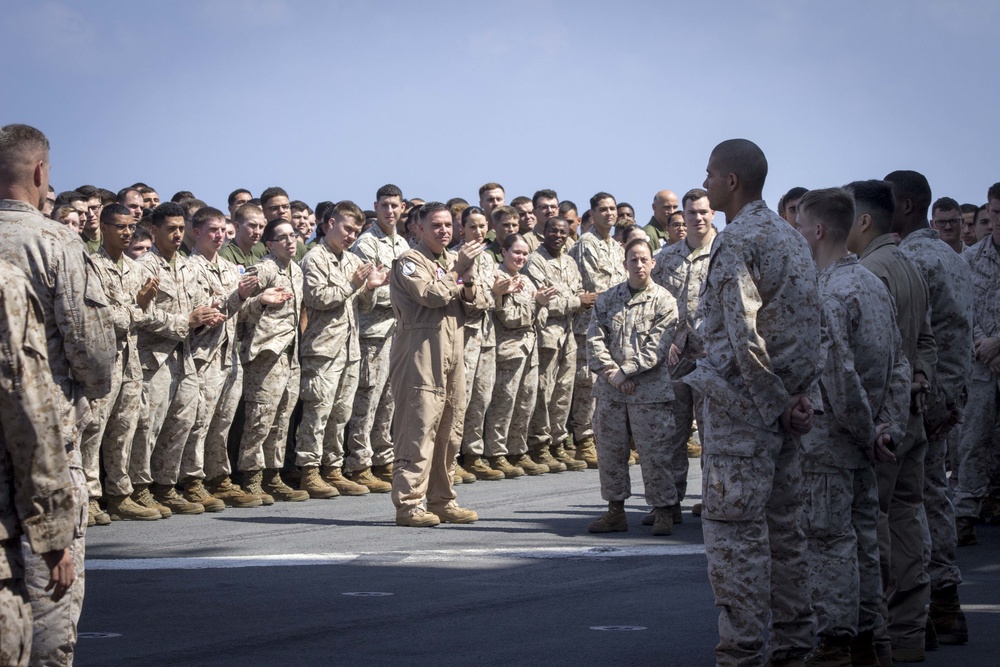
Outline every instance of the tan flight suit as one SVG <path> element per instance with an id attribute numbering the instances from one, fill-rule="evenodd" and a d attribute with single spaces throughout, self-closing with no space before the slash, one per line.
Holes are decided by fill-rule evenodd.
<path id="1" fill-rule="evenodd" d="M 503 295 L 493 314 L 496 336 L 496 381 L 485 419 L 484 442 L 485 454 L 489 457 L 500 455 L 518 457 L 528 453 L 527 441 L 528 425 L 535 406 L 538 387 L 538 356 L 536 342 L 536 324 L 543 325 L 548 311 L 535 300 L 536 289 L 529 279 L 523 276 L 523 287 L 519 292 Z M 510 277 L 503 265 L 497 267 L 496 275 L 505 278 Z"/>
<path id="2" fill-rule="evenodd" d="M 609 501 L 623 501 L 632 495 L 629 471 L 630 440 L 634 439 L 642 475 L 646 501 L 655 508 L 672 507 L 679 502 L 671 468 L 669 447 L 673 428 L 669 403 L 673 398 L 673 383 L 667 363 L 669 350 L 677 328 L 677 304 L 668 291 L 654 283 L 633 294 L 627 282 L 621 282 L 602 293 L 597 300 L 590 320 L 587 343 L 590 370 L 596 374 L 594 425 L 602 499 Z M 608 370 L 622 373 L 635 384 L 635 392 L 628 394 L 611 386 L 605 374 Z"/>
<path id="3" fill-rule="evenodd" d="M 706 354 L 684 380 L 704 397 L 705 432 L 703 438 L 702 517 L 709 576 L 720 612 L 720 644 L 715 648 L 718 665 L 762 664 L 765 632 L 770 628 L 770 660 L 801 659 L 813 646 L 813 617 L 808 596 L 808 567 L 805 538 L 800 522 L 802 502 L 799 437 L 782 428 L 780 419 L 792 396 L 808 392 L 820 374 L 815 342 L 820 339 L 821 317 L 814 265 L 805 239 L 760 200 L 746 204 L 715 239 L 699 311 Z"/>
<path id="4" fill-rule="evenodd" d="M 390 379 L 396 402 L 397 418 L 393 425 L 395 461 L 391 496 L 399 518 L 417 512 L 425 500 L 430 508 L 454 505 L 455 494 L 452 485 L 452 470 L 461 442 L 465 409 L 465 382 L 463 357 L 465 316 L 485 309 L 484 286 L 476 286 L 473 303 L 462 299 L 463 288 L 449 272 L 456 261 L 454 254 L 447 251 L 436 258 L 422 242 L 413 249 L 402 254 L 391 271 L 391 298 L 397 326 L 391 354 Z"/>
<path id="5" fill-rule="evenodd" d="M 189 260 L 196 273 L 196 286 L 192 293 L 192 303 L 196 306 L 218 304 L 219 311 L 228 318 L 223 324 L 215 327 L 200 327 L 190 333 L 190 342 L 199 385 L 199 400 L 196 420 L 185 445 L 180 476 L 180 481 L 230 476 L 232 472 L 228 454 L 227 441 L 242 391 L 242 369 L 239 361 L 237 328 L 238 318 L 244 304 L 239 295 L 238 288 L 241 277 L 236 265 L 220 256 L 212 263 L 195 249 Z"/>
<path id="6" fill-rule="evenodd" d="M 538 327 L 539 371 L 539 386 L 535 408 L 529 427 L 528 447 L 533 451 L 562 445 L 568 436 L 567 425 L 572 397 L 576 358 L 576 342 L 572 332 L 574 316 L 581 310 L 580 296 L 583 292 L 579 270 L 573 259 L 564 252 L 554 259 L 543 245 L 530 255 L 522 273 L 530 278 L 537 290 L 551 286 L 558 287 L 558 293 L 548 302 L 546 322 Z"/>
<path id="7" fill-rule="evenodd" d="M 703 355 L 703 346 L 695 330 L 695 318 L 709 265 L 711 243 L 702 248 L 692 249 L 685 240 L 663 248 L 655 257 L 656 263 L 651 276 L 655 282 L 668 290 L 677 302 L 679 323 L 674 343 L 679 350 L 679 363 L 671 369 L 674 380 L 674 399 L 671 404 L 674 420 L 673 438 L 670 445 L 671 461 L 679 501 L 685 499 L 689 466 L 687 447 L 695 420 L 701 421 L 700 412 L 696 407 L 699 402 L 690 387 L 681 379 L 694 369 L 698 358 Z"/>
<path id="8" fill-rule="evenodd" d="M 602 293 L 626 280 L 623 248 L 613 237 L 603 239 L 592 229 L 580 237 L 569 253 L 578 264 L 583 292 Z M 587 360 L 588 352 L 587 338 L 591 314 L 590 309 L 583 309 L 574 317 L 573 332 L 576 344 L 576 363 L 573 394 L 570 416 L 574 443 L 578 444 L 594 436 L 592 423 L 595 409 L 594 376 Z"/>
<path id="9" fill-rule="evenodd" d="M 347 428 L 347 457 L 344 464 L 344 474 L 391 463 L 393 458 L 393 442 L 391 432 L 394 404 L 389 376 L 390 354 L 395 326 L 389 286 L 385 285 L 375 290 L 375 303 L 370 313 L 360 313 L 358 318 L 360 354 L 359 378 L 352 411 Z M 391 267 L 394 261 L 410 248 L 405 238 L 398 234 L 386 235 L 376 223 L 355 241 L 351 250 L 365 262 L 371 262 L 377 267 Z"/>
<path id="10" fill-rule="evenodd" d="M 128 472 L 133 440 L 140 414 L 143 375 L 138 352 L 137 326 L 146 316 L 136 302 L 136 296 L 142 285 L 142 274 L 132 259 L 124 254 L 119 263 L 114 262 L 102 246 L 91 258 L 108 300 L 117 341 L 117 352 L 112 380 L 112 390 L 108 397 L 90 402 L 96 418 L 84 431 L 81 448 L 90 498 L 96 499 L 103 495 L 99 478 L 101 450 L 103 450 L 106 488 L 109 496 L 131 495 L 133 488 Z"/>
<path id="11" fill-rule="evenodd" d="M 496 382 L 496 350 L 497 342 L 492 314 L 495 309 L 495 300 L 492 289 L 496 276 L 497 265 L 486 251 L 475 258 L 475 281 L 479 287 L 477 291 L 485 297 L 486 310 L 467 316 L 464 327 L 465 337 L 464 357 L 466 384 L 466 408 L 461 453 L 479 457 L 484 455 L 484 431 L 485 417 Z"/>
<path id="12" fill-rule="evenodd" d="M 303 299 L 308 324 L 303 334 L 301 356 L 302 372 L 300 397 L 303 404 L 303 416 L 296 435 L 296 464 L 301 467 L 344 467 L 344 434 L 354 401 L 354 395 L 357 388 L 360 357 L 357 311 L 370 312 L 374 305 L 375 293 L 364 284 L 358 289 L 352 282 L 353 273 L 365 262 L 349 250 L 339 254 L 326 243 L 322 242 L 307 253 L 301 264 L 304 278 Z"/>
<path id="13" fill-rule="evenodd" d="M 283 465 L 288 430 L 300 388 L 299 337 L 303 288 L 302 270 L 292 260 L 286 268 L 282 268 L 273 254 L 268 254 L 256 264 L 259 283 L 258 294 L 247 299 L 239 324 L 241 335 L 240 357 L 244 371 L 243 394 L 246 407 L 246 416 L 237 465 L 240 472 L 255 472 L 263 469 L 280 470 Z M 260 301 L 260 293 L 271 287 L 286 288 L 294 294 L 293 298 L 277 306 L 267 306 Z"/>
<path id="14" fill-rule="evenodd" d="M 130 465 L 130 476 L 134 485 L 153 483 L 172 486 L 178 482 L 185 444 L 197 417 L 200 395 L 197 375 L 189 337 L 189 316 L 195 305 L 197 271 L 187 258 L 176 253 L 172 262 L 167 262 L 154 245 L 137 263 L 142 275 L 140 282 L 145 283 L 148 278 L 158 278 L 160 282 L 154 305 L 139 324 L 138 346 L 144 376 L 142 396 L 142 415 L 134 439 Z"/>
<path id="15" fill-rule="evenodd" d="M 44 589 L 49 579 L 49 570 L 41 557 L 25 548 L 26 579 L 32 608 L 33 623 L 32 663 L 58 663 L 71 661 L 76 639 L 76 627 L 82 608 L 84 589 L 84 560 L 88 497 L 79 446 L 82 432 L 93 418 L 88 402 L 105 397 L 110 393 L 116 348 L 114 330 L 106 299 L 89 256 L 78 235 L 68 228 L 44 217 L 31 205 L 16 200 L 0 200 L 0 256 L 24 271 L 34 295 L 40 303 L 44 317 L 48 364 L 59 391 L 55 400 L 65 442 L 77 503 L 74 509 L 76 521 L 71 551 L 77 576 L 70 592 L 56 603 Z"/>

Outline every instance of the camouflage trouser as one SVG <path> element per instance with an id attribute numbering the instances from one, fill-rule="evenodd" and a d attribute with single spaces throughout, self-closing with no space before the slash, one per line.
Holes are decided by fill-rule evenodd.
<path id="1" fill-rule="evenodd" d="M 925 551 L 925 567 L 930 578 L 932 590 L 939 590 L 946 587 L 960 584 L 962 580 L 961 573 L 956 561 L 957 538 L 954 507 L 949 492 L 949 485 L 945 467 L 948 443 L 947 439 L 936 441 L 929 441 L 924 463 L 924 515 L 927 525 Z"/>
<path id="2" fill-rule="evenodd" d="M 346 473 L 365 469 L 375 465 L 381 466 L 393 462 L 393 442 L 391 432 L 394 409 L 393 393 L 389 381 L 389 360 L 392 341 L 391 336 L 384 339 L 374 338 L 359 338 L 361 356 L 358 385 L 353 403 L 352 413 L 347 425 L 347 456 L 343 466 Z"/>
<path id="3" fill-rule="evenodd" d="M 348 362 L 348 351 L 345 347 L 333 358 L 311 356 L 301 358 L 302 370 L 300 397 L 303 405 L 302 419 L 296 434 L 296 464 L 301 467 L 328 466 L 342 468 L 344 461 L 344 433 L 350 415 L 358 382 L 359 361 Z"/>
<path id="4" fill-rule="evenodd" d="M 70 471 L 73 482 L 78 514 L 74 540 L 69 547 L 76 577 L 69 591 L 57 602 L 52 601 L 50 592 L 44 590 L 49 581 L 49 569 L 41 556 L 33 553 L 25 540 L 21 540 L 25 563 L 25 580 L 30 600 L 33 628 L 30 665 L 64 667 L 72 665 L 74 650 L 77 638 L 77 626 L 83 606 L 85 582 L 85 535 L 88 513 L 88 495 L 85 476 L 82 469 L 71 466 Z"/>
<path id="5" fill-rule="evenodd" d="M 300 369 L 297 363 L 293 366 L 291 355 L 287 353 L 277 354 L 264 350 L 254 359 L 244 365 L 243 395 L 246 407 L 246 417 L 238 457 L 238 470 L 243 471 L 255 471 L 263 469 L 282 469 L 286 443 L 291 418 L 298 396 L 300 385 Z"/>
<path id="6" fill-rule="evenodd" d="M 695 396 L 692 389 L 682 381 L 673 382 L 675 398 L 670 404 L 673 415 L 673 421 L 674 427 L 668 449 L 670 456 L 670 466 L 673 474 L 678 496 L 678 502 L 682 501 L 686 495 L 689 464 L 687 446 L 692 434 L 692 427 L 696 419 L 701 423 L 700 415 L 695 410 Z"/>
<path id="7" fill-rule="evenodd" d="M 113 372 L 111 391 L 107 397 L 91 402 L 93 420 L 84 430 L 81 445 L 81 454 L 89 492 L 91 498 L 99 498 L 102 492 L 100 481 L 100 458 L 103 451 L 106 476 L 105 480 L 108 496 L 130 495 L 133 490 L 129 474 L 129 465 L 133 441 L 140 416 L 142 385 L 139 381 L 122 378 L 121 359 L 119 355 Z"/>
<path id="8" fill-rule="evenodd" d="M 106 396 L 89 401 L 92 418 L 90 422 L 82 431 L 80 450 L 82 462 L 88 489 L 89 497 L 95 499 L 100 498 L 103 492 L 100 481 L 100 455 L 101 443 L 111 411 L 122 385 L 121 354 L 116 357 L 114 368 L 112 370 L 110 393 Z"/>
<path id="9" fill-rule="evenodd" d="M 653 507 L 671 507 L 679 502 L 670 466 L 669 445 L 673 430 L 672 417 L 667 403 L 624 403 L 602 398 L 597 400 L 593 419 L 602 499 L 609 501 L 623 501 L 631 496 L 631 483 L 629 473 L 630 440 L 634 438 L 643 480 L 645 500 Z"/>
<path id="10" fill-rule="evenodd" d="M 527 430 L 531 415 L 535 407 L 538 384 L 537 350 L 533 350 L 529 355 L 521 358 L 499 361 L 496 367 L 496 381 L 491 401 L 486 411 L 484 436 L 485 444 L 484 449 L 487 456 L 509 455 L 520 456 L 527 453 Z"/>
<path id="11" fill-rule="evenodd" d="M 710 580 L 720 612 L 719 626 L 720 642 L 715 651 L 718 666 L 763 664 L 764 634 L 770 617 L 770 653 L 774 660 L 802 657 L 813 647 L 814 625 L 808 592 L 809 577 L 805 535 L 801 527 L 802 485 L 798 439 L 788 434 L 760 429 L 727 415 L 725 406 L 706 398 L 704 406 L 703 463 L 702 487 L 703 499 L 702 522 Z"/>
<path id="12" fill-rule="evenodd" d="M 574 382 L 576 351 L 575 339 L 569 334 L 563 347 L 559 349 L 539 348 L 538 389 L 535 408 L 529 424 L 528 447 L 534 451 L 546 446 L 563 444 L 568 436 L 567 427 Z"/>
<path id="13" fill-rule="evenodd" d="M 461 448 L 462 453 L 480 456 L 484 455 L 484 430 L 485 418 L 493 393 L 497 375 L 496 358 L 496 348 L 481 348 L 480 337 L 469 337 L 465 350 L 466 404 L 463 438 Z"/>
<path id="14" fill-rule="evenodd" d="M 575 334 L 576 348 L 576 363 L 573 394 L 570 419 L 574 442 L 580 442 L 586 438 L 595 436 L 593 424 L 595 409 L 595 400 L 593 393 L 594 374 L 589 369 L 587 358 L 586 334 Z"/>
<path id="15" fill-rule="evenodd" d="M 811 465 L 804 462 L 804 510 L 803 525 L 809 546 L 810 586 L 813 608 L 817 617 L 817 635 L 852 636 L 861 630 L 873 630 L 884 623 L 879 613 L 882 592 L 877 541 L 877 485 L 873 468 L 849 469 Z"/>
<path id="16" fill-rule="evenodd" d="M 947 439 L 947 450 L 946 461 L 947 467 L 951 474 L 948 478 L 948 486 L 949 498 L 953 497 L 958 482 L 960 462 L 959 457 L 962 435 L 964 423 L 959 423 L 949 433 Z M 951 506 L 954 513 L 954 501 Z"/>
<path id="17" fill-rule="evenodd" d="M 398 516 L 407 515 L 423 505 L 425 498 L 428 505 L 446 505 L 456 498 L 453 488 L 452 471 L 461 444 L 465 407 L 465 383 L 461 360 L 456 360 L 451 371 L 446 371 L 444 387 L 394 387 L 400 415 L 405 414 L 407 418 L 397 420 L 393 425 L 393 439 L 396 444 L 391 497 Z"/>
<path id="18" fill-rule="evenodd" d="M 222 354 L 209 363 L 197 362 L 200 397 L 197 417 L 185 447 L 180 476 L 181 480 L 213 478 L 231 474 L 227 445 L 227 440 L 242 390 L 242 368 L 238 362 L 230 366 L 222 366 Z"/>
<path id="19" fill-rule="evenodd" d="M 998 464 L 1000 444 L 998 440 L 998 421 L 997 416 L 1000 412 L 1000 392 L 996 378 L 988 380 L 971 379 L 968 386 L 969 392 L 958 456 L 958 481 L 954 493 L 954 508 L 956 517 L 978 519 L 983 498 L 988 494 L 991 475 Z"/>
<path id="20" fill-rule="evenodd" d="M 929 600 L 930 582 L 924 563 L 924 545 L 929 539 L 926 535 L 926 520 L 923 515 L 924 465 L 927 448 L 921 417 L 911 414 L 908 432 L 895 452 L 897 459 L 896 463 L 880 463 L 877 467 L 879 502 L 879 540 L 881 569 L 885 598 L 882 614 L 886 618 L 892 646 L 903 648 L 924 648 L 926 612 L 925 607 Z"/>
<path id="21" fill-rule="evenodd" d="M 130 458 L 129 475 L 133 484 L 148 484 L 152 482 L 173 485 L 178 481 L 183 451 L 190 431 L 196 420 L 200 393 L 197 374 L 185 374 L 183 362 L 179 353 L 175 351 L 155 370 L 144 370 L 144 379 L 141 400 L 141 417 L 136 431 Z"/>
<path id="22" fill-rule="evenodd" d="M 31 611 L 26 587 L 23 579 L 6 579 L 0 586 L 0 664 L 7 666 L 27 667 L 29 663 L 32 635 L 32 624 Z"/>

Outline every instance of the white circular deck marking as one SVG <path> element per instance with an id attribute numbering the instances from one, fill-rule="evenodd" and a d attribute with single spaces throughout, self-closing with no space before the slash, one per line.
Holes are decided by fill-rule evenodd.
<path id="1" fill-rule="evenodd" d="M 375 597 L 392 596 L 394 593 L 386 592 L 346 592 L 341 594 L 345 596 L 362 597 Z"/>
<path id="2" fill-rule="evenodd" d="M 79 639 L 95 639 L 116 638 L 123 636 L 119 633 L 107 632 L 81 632 L 77 635 Z"/>
<path id="3" fill-rule="evenodd" d="M 612 626 L 591 626 L 590 629 L 600 631 L 639 631 L 646 630 L 648 627 L 640 626 L 610 625 Z"/>

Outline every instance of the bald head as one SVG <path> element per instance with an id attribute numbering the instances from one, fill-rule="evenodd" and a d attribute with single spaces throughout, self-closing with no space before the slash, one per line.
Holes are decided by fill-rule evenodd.
<path id="1" fill-rule="evenodd" d="M 737 179 L 737 186 L 749 197 L 753 199 L 759 199 L 765 183 L 768 169 L 767 161 L 761 149 L 754 143 L 745 139 L 731 139 L 723 142 L 716 146 L 711 155 L 711 159 L 715 161 L 720 172 L 735 175 Z"/>
<path id="2" fill-rule="evenodd" d="M 679 200 L 677 195 L 671 190 L 662 190 L 657 192 L 652 203 L 653 215 L 655 219 L 659 222 L 664 229 L 668 228 L 670 215 L 679 209 Z"/>
<path id="3" fill-rule="evenodd" d="M 29 125 L 13 124 L 0 128 L 0 198 L 20 200 L 40 208 L 43 204 L 48 190 L 48 176 L 49 142 L 43 133 Z"/>

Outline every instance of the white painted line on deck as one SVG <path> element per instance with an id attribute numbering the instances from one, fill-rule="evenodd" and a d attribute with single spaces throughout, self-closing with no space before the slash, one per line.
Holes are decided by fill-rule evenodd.
<path id="1" fill-rule="evenodd" d="M 464 560 L 526 559 L 531 560 L 541 559 L 618 558 L 701 555 L 705 553 L 704 545 L 698 544 L 668 545 L 576 547 L 503 548 L 485 549 L 435 550 L 407 552 L 369 552 L 347 553 L 291 554 L 237 556 L 113 559 L 86 559 L 86 569 L 115 571 L 130 570 L 203 569 L 215 569 L 257 567 L 284 567 L 318 565 L 367 564 L 412 564 L 450 562 Z"/>

